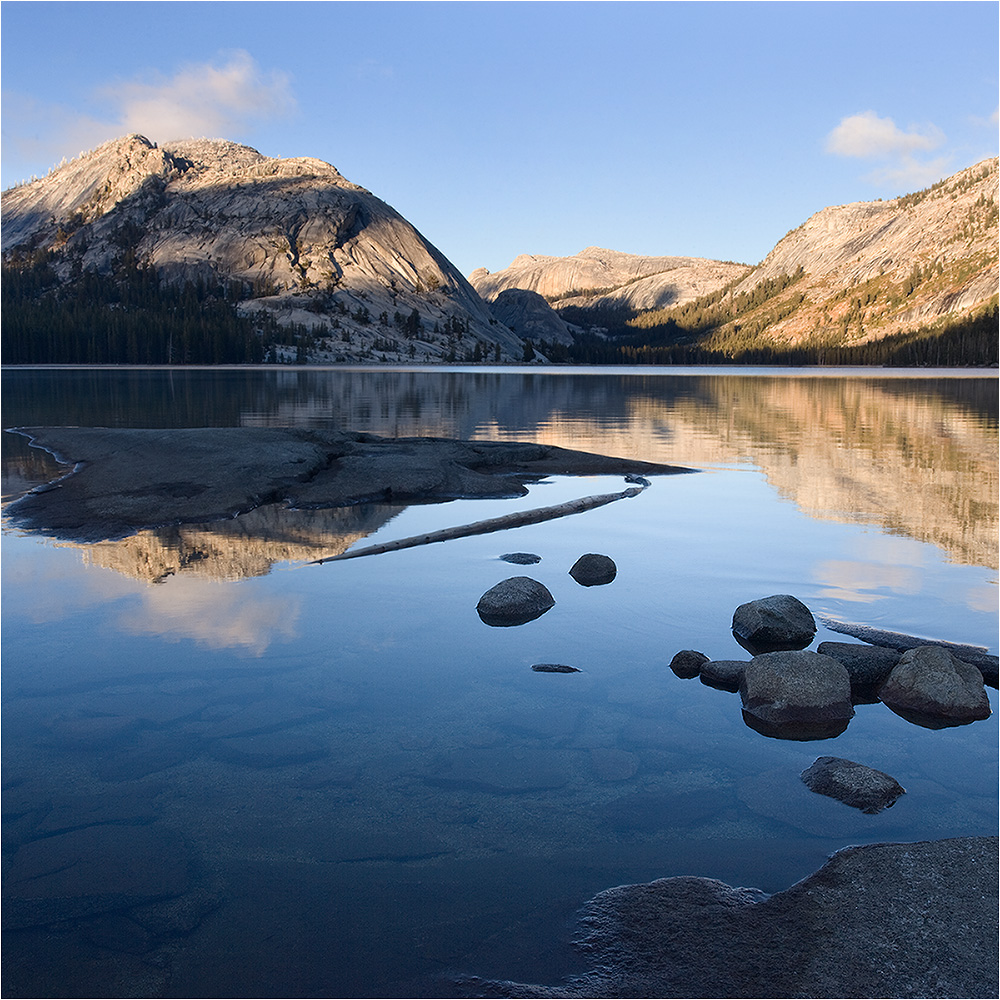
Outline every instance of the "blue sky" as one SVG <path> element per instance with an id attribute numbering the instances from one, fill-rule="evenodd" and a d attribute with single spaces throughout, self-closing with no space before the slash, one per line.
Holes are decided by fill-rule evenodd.
<path id="1" fill-rule="evenodd" d="M 467 274 L 477 266 L 502 269 L 519 253 L 569 255 L 593 244 L 633 253 L 700 256 L 757 263 L 785 233 L 825 206 L 910 192 L 998 152 L 998 4 L 994 2 L 640 2 L 68 2 L 6 1 L 0 6 L 2 181 L 4 188 L 118 135 L 138 130 L 158 142 L 193 134 L 241 141 L 271 156 L 319 156 L 391 204 Z"/>

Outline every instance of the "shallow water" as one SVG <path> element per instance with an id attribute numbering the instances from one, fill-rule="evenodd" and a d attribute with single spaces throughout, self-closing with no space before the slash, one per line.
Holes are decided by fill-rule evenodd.
<path id="1" fill-rule="evenodd" d="M 658 478 L 639 496 L 562 520 L 347 562 L 303 565 L 325 554 L 623 487 L 621 479 L 553 477 L 520 499 L 318 511 L 262 510 L 229 522 L 146 531 L 128 540 L 81 546 L 7 530 L 3 536 L 4 778 L 7 996 L 460 996 L 450 979 L 463 974 L 552 982 L 580 964 L 568 945 L 575 908 L 606 886 L 688 873 L 778 892 L 848 844 L 996 833 L 996 719 L 936 732 L 909 724 L 880 705 L 864 705 L 838 738 L 805 744 L 764 738 L 743 725 L 738 697 L 675 677 L 666 665 L 680 648 L 700 649 L 714 659 L 746 659 L 728 630 L 734 607 L 757 596 L 792 592 L 819 615 L 997 649 L 997 379 L 974 374 L 659 370 L 269 370 L 10 370 L 3 373 L 3 426 L 329 426 L 384 434 L 527 440 L 696 468 L 699 474 Z M 908 791 L 892 809 L 870 817 L 805 789 L 798 772 L 827 753 L 890 772 Z M 517 628 L 488 628 L 474 612 L 481 593 L 514 574 L 538 578 L 557 600 L 543 617 Z M 4 500 L 62 471 L 47 456 L 4 434 Z M 611 585 L 580 588 L 567 571 L 582 552 L 608 553 L 619 568 Z M 526 568 L 498 560 L 507 551 L 537 552 L 542 561 Z M 537 662 L 573 664 L 579 674 L 533 673 Z M 846 639 L 821 626 L 816 641 Z"/>

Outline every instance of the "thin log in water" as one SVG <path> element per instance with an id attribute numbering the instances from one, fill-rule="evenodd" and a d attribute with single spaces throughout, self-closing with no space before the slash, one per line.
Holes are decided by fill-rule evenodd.
<path id="1" fill-rule="evenodd" d="M 930 645 L 943 647 L 965 662 L 978 666 L 991 666 L 996 669 L 997 657 L 989 653 L 986 647 L 962 644 L 920 637 L 884 630 L 861 624 L 844 622 L 820 614 L 819 619 L 825 626 L 833 631 L 848 635 L 870 644 L 882 646 L 903 651 L 917 647 Z"/>
<path id="2" fill-rule="evenodd" d="M 340 554 L 311 561 L 305 565 L 317 565 L 332 561 L 338 561 L 383 553 L 457 538 L 489 533 L 558 518 L 593 509 L 624 498 L 634 497 L 643 492 L 644 487 L 633 487 L 617 493 L 596 495 L 581 498 L 552 506 L 517 512 L 489 519 L 353 550 Z"/>

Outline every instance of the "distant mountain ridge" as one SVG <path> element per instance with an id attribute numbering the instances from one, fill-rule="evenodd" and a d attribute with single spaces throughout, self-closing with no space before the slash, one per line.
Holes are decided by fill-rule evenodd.
<path id="1" fill-rule="evenodd" d="M 492 274 L 482 268 L 473 271 L 469 281 L 489 302 L 518 288 L 543 295 L 563 321 L 610 335 L 617 347 L 575 353 L 575 360 L 657 362 L 737 360 L 795 352 L 804 360 L 822 360 L 826 351 L 854 352 L 861 359 L 872 346 L 884 341 L 884 356 L 924 338 L 923 353 L 931 358 L 930 340 L 966 320 L 976 323 L 996 310 L 998 287 L 998 158 L 971 166 L 921 191 L 885 201 L 855 203 L 823 209 L 786 235 L 756 267 L 690 258 L 640 257 L 591 247 L 572 257 L 521 255 L 507 268 Z M 984 355 L 983 322 L 976 337 L 979 347 L 965 345 L 956 356 L 985 364 L 996 363 L 995 336 Z"/>
<path id="2" fill-rule="evenodd" d="M 491 273 L 484 268 L 475 269 L 469 276 L 469 280 L 483 298 L 491 302 L 503 291 L 514 288 L 536 292 L 558 307 L 571 306 L 597 307 L 624 306 L 638 311 L 685 304 L 726 284 L 751 270 L 747 265 L 689 257 L 667 256 L 642 256 L 596 247 L 588 247 L 576 255 L 569 257 L 521 254 L 503 271 Z"/>

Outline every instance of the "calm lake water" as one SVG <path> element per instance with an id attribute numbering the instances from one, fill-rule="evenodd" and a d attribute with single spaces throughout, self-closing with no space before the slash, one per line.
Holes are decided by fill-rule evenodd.
<path id="1" fill-rule="evenodd" d="M 576 908 L 608 886 L 690 873 L 774 892 L 790 886 L 846 844 L 990 834 L 997 832 L 997 718 L 937 732 L 910 724 L 880 705 L 862 705 L 841 737 L 810 743 L 766 739 L 743 724 L 738 696 L 675 677 L 667 665 L 676 651 L 693 647 L 716 659 L 747 659 L 728 629 L 737 604 L 773 593 L 793 593 L 819 615 L 997 650 L 997 377 L 971 373 L 658 369 L 570 370 L 4 370 L 2 426 L 315 426 L 397 435 L 533 441 L 698 469 L 699 474 L 658 478 L 638 497 L 562 520 L 347 562 L 303 565 L 324 554 L 624 487 L 620 477 L 549 478 L 519 500 L 463 501 L 405 508 L 368 505 L 332 511 L 265 509 L 231 521 L 146 531 L 124 540 L 81 546 L 6 528 L 3 538 L 5 997 L 374 997 L 475 995 L 451 981 L 462 974 L 547 983 L 586 966 L 569 945 Z M 871 816 L 810 792 L 797 776 L 821 754 L 845 757 L 890 773 L 908 790 L 893 808 Z M 526 573 L 546 584 L 557 604 L 521 628 L 489 628 L 475 613 L 479 596 L 503 578 Z M 18 436 L 4 433 L 4 501 L 65 471 Z M 578 587 L 567 570 L 586 551 L 611 555 L 619 573 L 609 586 Z M 538 565 L 518 568 L 498 559 L 511 550 L 538 553 Z M 573 664 L 579 674 L 533 673 L 537 662 Z M 816 641 L 848 639 L 821 626 Z"/>

